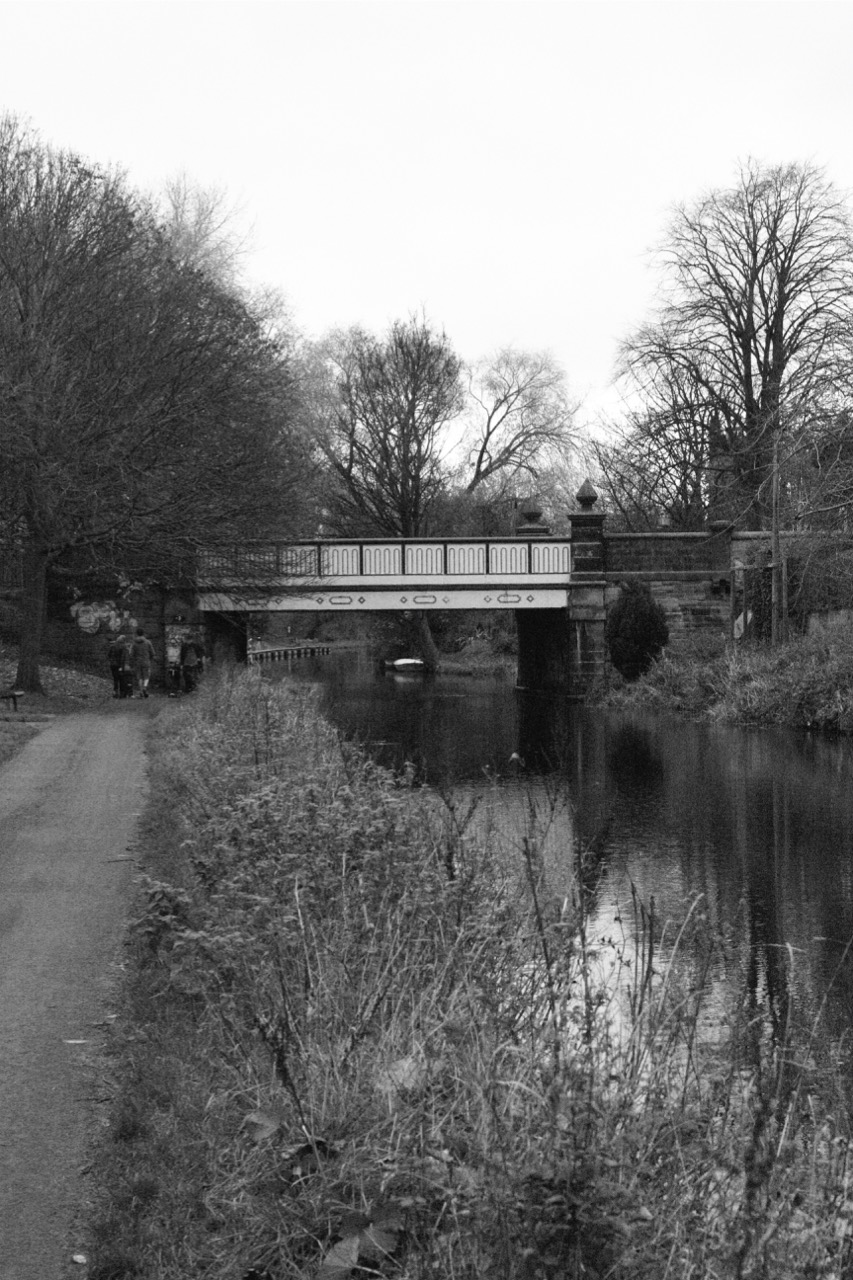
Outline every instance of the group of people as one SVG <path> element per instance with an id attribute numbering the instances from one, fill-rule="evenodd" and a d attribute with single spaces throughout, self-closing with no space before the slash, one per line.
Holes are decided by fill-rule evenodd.
<path id="1" fill-rule="evenodd" d="M 177 655 L 168 654 L 171 691 L 176 694 L 193 692 L 196 688 L 204 665 L 204 649 L 202 643 L 194 635 L 188 635 L 181 642 Z"/>
<path id="2" fill-rule="evenodd" d="M 113 680 L 113 696 L 117 698 L 134 697 L 147 698 L 154 652 L 153 645 L 145 634 L 144 629 L 139 627 L 133 637 L 119 635 L 109 644 L 108 659 Z"/>
<path id="3" fill-rule="evenodd" d="M 113 680 L 113 698 L 135 697 L 148 698 L 151 671 L 155 656 L 154 648 L 142 627 L 138 627 L 133 636 L 118 635 L 110 644 L 108 651 L 108 660 Z M 178 664 L 170 664 L 170 680 L 175 691 L 191 692 L 196 688 L 204 663 L 204 648 L 194 636 L 189 636 L 181 643 Z"/>

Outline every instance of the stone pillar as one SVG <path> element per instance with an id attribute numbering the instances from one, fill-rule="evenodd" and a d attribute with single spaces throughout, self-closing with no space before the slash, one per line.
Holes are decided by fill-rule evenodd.
<path id="1" fill-rule="evenodd" d="M 205 644 L 214 664 L 228 665 L 234 663 L 243 663 L 247 662 L 248 644 L 248 615 L 241 613 L 211 612 L 203 615 L 204 621 Z"/>
<path id="2" fill-rule="evenodd" d="M 589 481 L 585 480 L 576 496 L 581 511 L 570 512 L 572 553 L 572 577 L 580 579 L 603 579 L 605 574 L 604 513 L 594 513 L 592 509 L 598 499 L 598 495 Z"/>
<path id="3" fill-rule="evenodd" d="M 570 682 L 568 639 L 566 625 L 566 611 L 554 609 L 519 610 L 515 612 L 518 640 L 517 688 L 532 692 L 547 691 L 570 692 Z"/>
<path id="4" fill-rule="evenodd" d="M 568 687 L 568 655 L 565 618 L 562 610 L 535 609 L 515 611 L 518 641 L 517 688 L 532 692 L 566 691 Z M 531 495 L 519 504 L 523 522 L 516 527 L 516 537 L 528 540 L 549 536 L 550 528 L 542 519 L 541 504 Z"/>
<path id="5" fill-rule="evenodd" d="M 599 497 L 590 482 L 586 479 L 575 497 L 581 510 L 571 513 L 572 570 L 568 612 L 569 690 L 572 695 L 583 696 L 595 682 L 605 679 L 607 667 L 605 632 L 606 607 L 605 600 L 606 547 L 604 536 L 604 514 L 592 511 Z"/>

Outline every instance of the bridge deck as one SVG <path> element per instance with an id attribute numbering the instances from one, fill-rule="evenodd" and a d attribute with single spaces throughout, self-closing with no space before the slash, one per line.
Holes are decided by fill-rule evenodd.
<path id="1" fill-rule="evenodd" d="M 205 551 L 199 560 L 198 581 L 202 610 L 354 610 L 542 608 L 565 608 L 571 572 L 571 543 L 567 538 L 501 539 L 402 539 L 328 540 L 298 543 L 262 544 Z"/>

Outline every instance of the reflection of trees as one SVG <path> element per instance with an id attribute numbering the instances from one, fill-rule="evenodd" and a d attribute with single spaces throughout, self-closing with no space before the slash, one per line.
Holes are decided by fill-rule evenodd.
<path id="1" fill-rule="evenodd" d="M 617 789 L 629 794 L 640 792 L 644 799 L 662 788 L 665 774 L 664 763 L 647 729 L 628 721 L 619 727 L 611 739 L 608 762 L 611 777 Z"/>

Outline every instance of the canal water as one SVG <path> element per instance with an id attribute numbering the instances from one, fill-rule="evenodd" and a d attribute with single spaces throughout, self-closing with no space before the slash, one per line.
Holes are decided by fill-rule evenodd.
<path id="1" fill-rule="evenodd" d="M 683 920 L 692 903 L 700 901 L 708 930 L 729 937 L 743 968 L 751 970 L 756 994 L 776 1017 L 793 996 L 808 1018 L 823 1009 L 834 1035 L 853 1027 L 853 967 L 847 951 L 853 937 L 853 743 L 779 730 L 753 730 L 581 708 L 557 697 L 536 697 L 516 692 L 511 680 L 391 675 L 381 671 L 362 653 L 353 651 L 291 664 L 289 674 L 319 686 L 322 710 L 346 735 L 361 742 L 380 762 L 398 769 L 408 765 L 420 780 L 453 800 L 457 812 L 470 812 L 521 845 L 533 818 L 547 826 L 547 858 L 557 886 L 563 865 L 567 893 L 579 849 L 583 853 L 589 915 L 602 935 L 624 921 L 629 902 L 652 903 L 660 927 Z"/>

